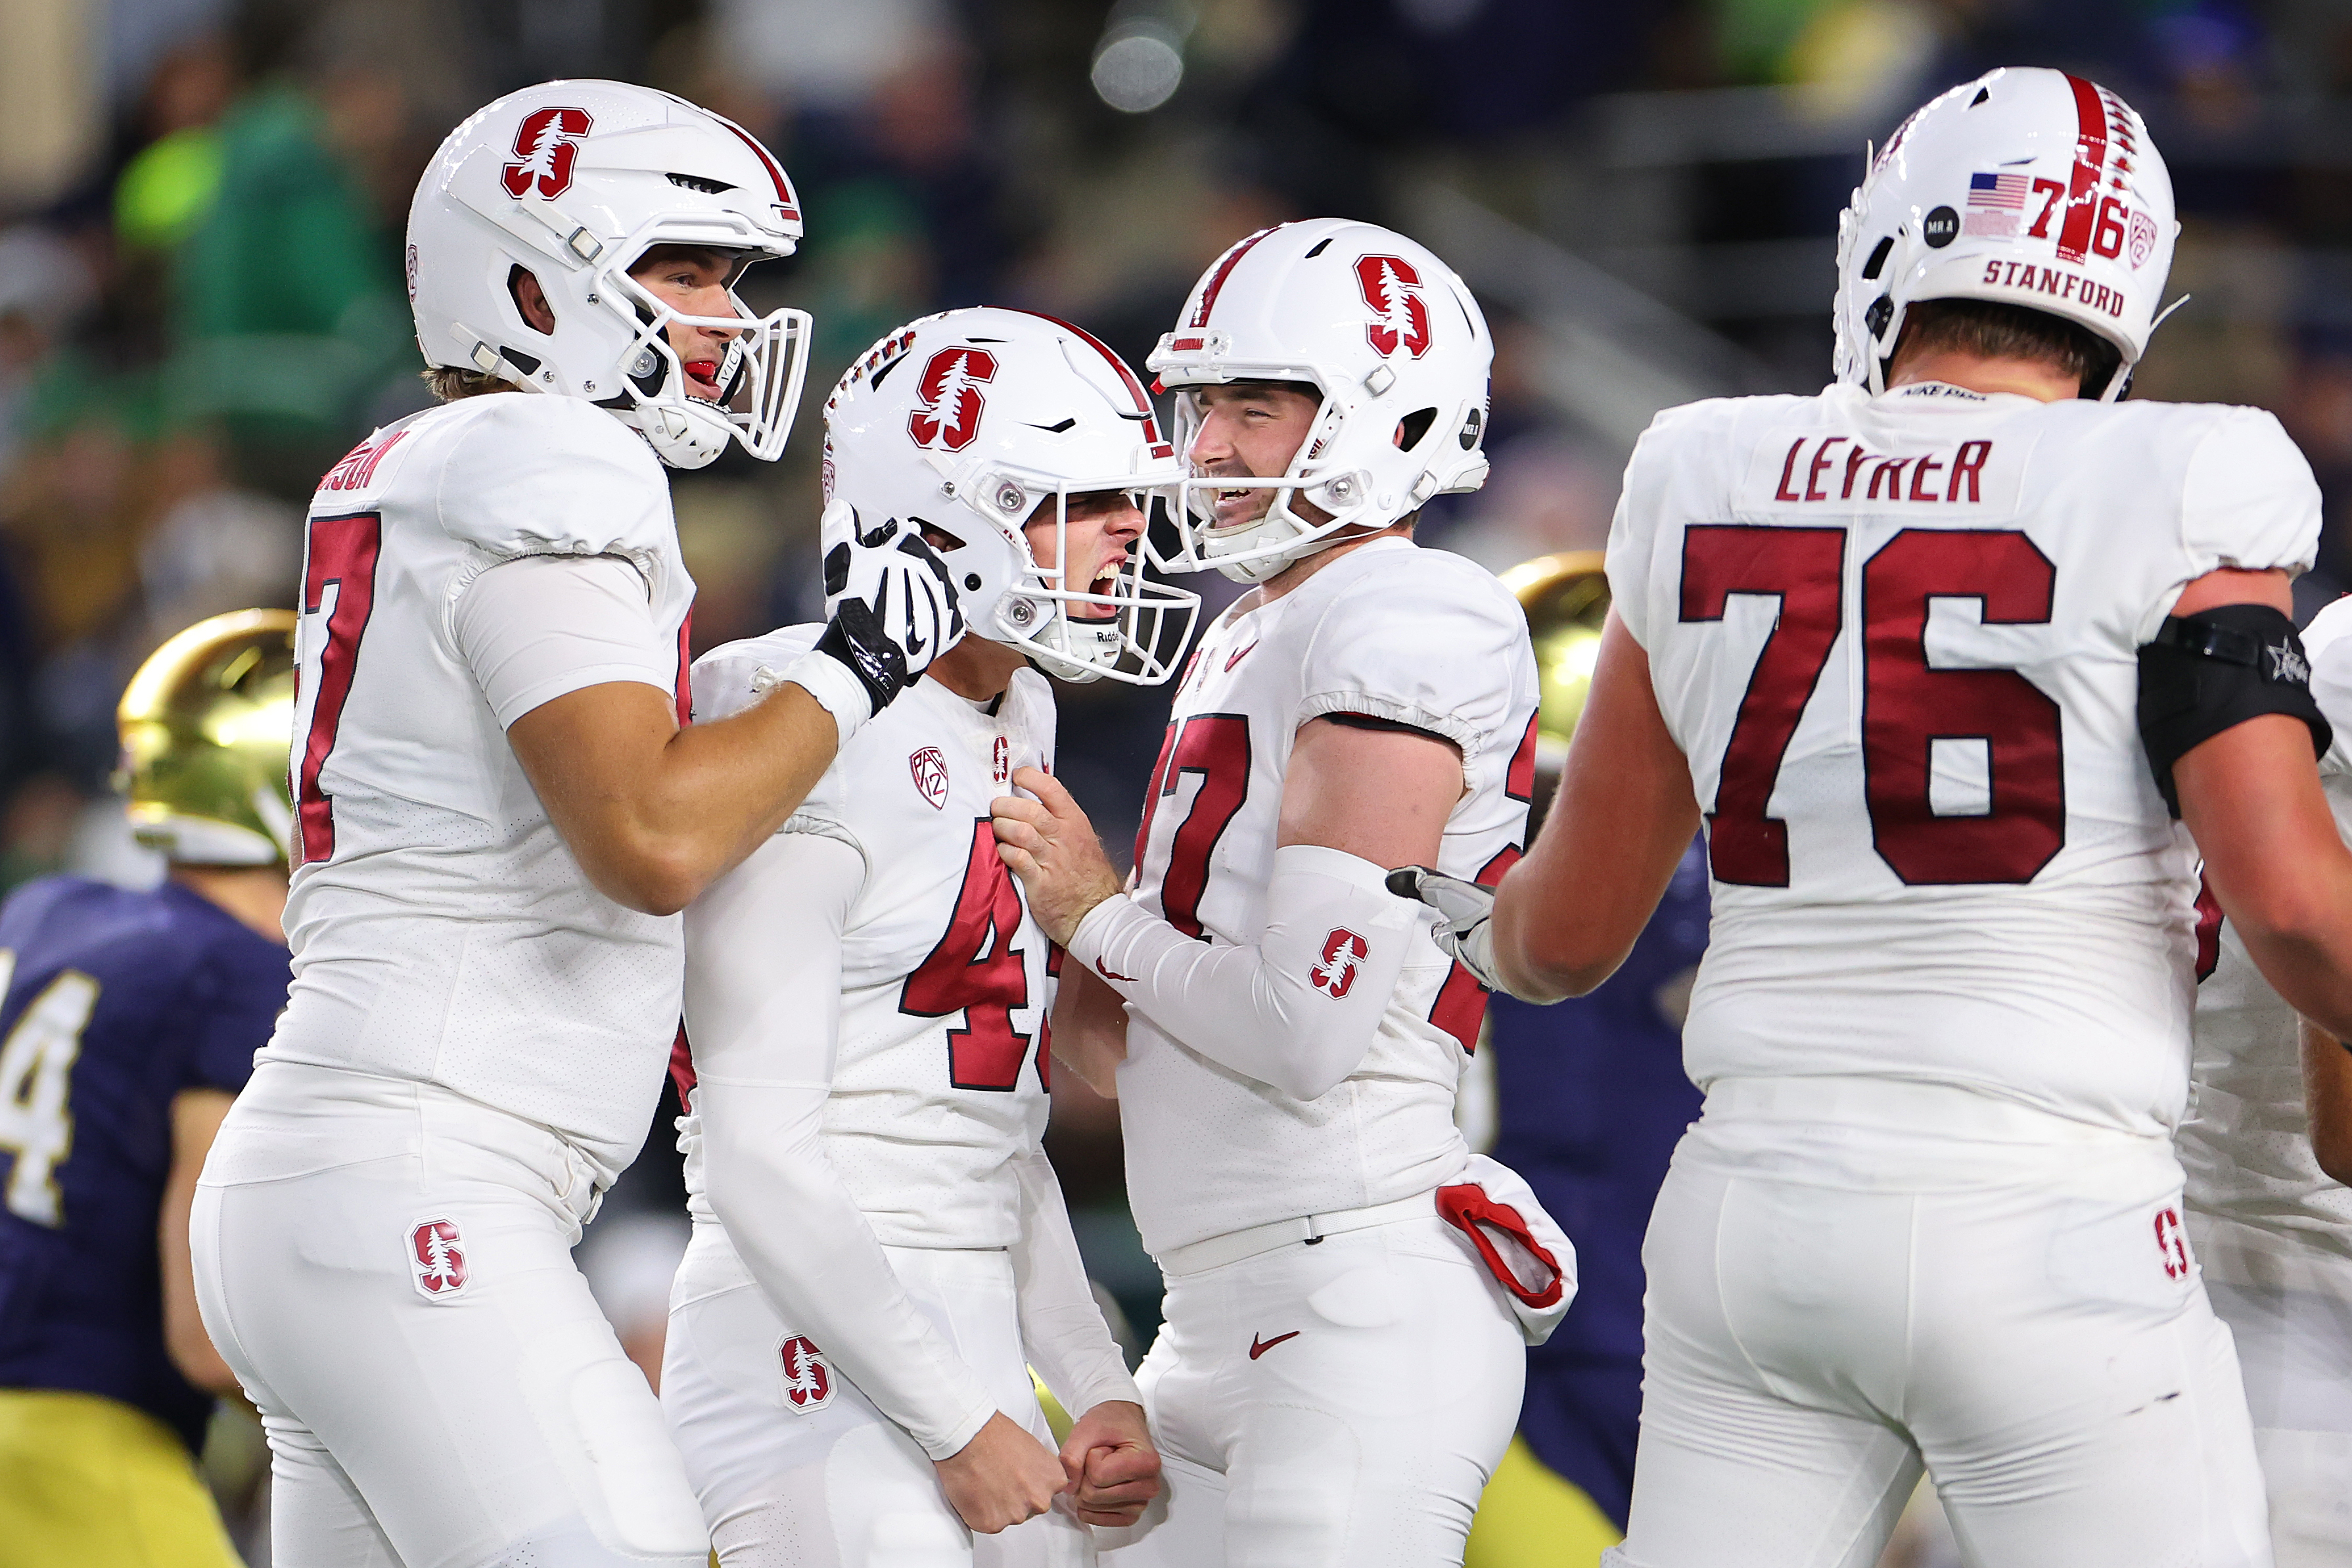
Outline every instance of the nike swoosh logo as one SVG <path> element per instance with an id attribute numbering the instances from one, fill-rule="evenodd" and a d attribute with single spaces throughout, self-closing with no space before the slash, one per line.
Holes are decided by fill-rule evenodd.
<path id="1" fill-rule="evenodd" d="M 1132 984 L 1137 983 L 1137 977 L 1118 973 L 1108 969 L 1098 958 L 1093 965 L 1105 979 L 1124 983 Z"/>
<path id="2" fill-rule="evenodd" d="M 1250 652 L 1258 645 L 1255 639 L 1251 644 L 1229 657 L 1224 665 L 1224 669 L 1229 672 Z"/>
<path id="3" fill-rule="evenodd" d="M 1249 1352 L 1250 1359 L 1254 1361 L 1269 1350 L 1293 1338 L 1297 1337 L 1301 1331 L 1291 1331 L 1269 1340 L 1260 1341 L 1254 1335 L 1253 1343 Z"/>

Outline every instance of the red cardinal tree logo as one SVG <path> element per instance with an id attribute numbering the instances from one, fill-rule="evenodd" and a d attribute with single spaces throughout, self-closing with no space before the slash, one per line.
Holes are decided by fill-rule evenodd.
<path id="1" fill-rule="evenodd" d="M 918 446 L 936 447 L 950 452 L 961 451 L 975 438 L 985 403 L 979 384 L 993 380 L 998 363 L 985 349 L 955 345 L 936 352 L 927 363 L 916 389 L 919 402 L 909 416 L 908 432 Z"/>
<path id="2" fill-rule="evenodd" d="M 1392 357 L 1402 345 L 1414 359 L 1423 356 L 1430 344 L 1430 321 L 1422 282 L 1416 268 L 1402 258 L 1373 254 L 1358 259 L 1355 269 L 1362 297 L 1373 318 L 1366 331 L 1370 344 L 1382 357 Z"/>
<path id="3" fill-rule="evenodd" d="M 1334 999 L 1343 998 L 1350 991 L 1360 967 L 1368 952 L 1368 943 L 1362 936 L 1344 929 L 1335 929 L 1328 933 L 1323 948 L 1321 960 L 1310 972 L 1310 984 Z"/>
<path id="4" fill-rule="evenodd" d="M 517 161 L 503 165 L 502 185 L 509 195 L 520 200 L 536 184 L 538 196 L 551 200 L 570 188 L 579 148 L 577 139 L 589 133 L 593 121 L 586 110 L 550 106 L 534 111 L 520 124 L 512 151 Z"/>
<path id="5" fill-rule="evenodd" d="M 786 1339 L 780 1348 L 780 1362 L 785 1397 L 795 1413 L 811 1413 L 827 1404 L 833 1388 L 829 1366 L 818 1348 L 807 1336 L 795 1336 Z"/>
<path id="6" fill-rule="evenodd" d="M 411 1262 L 416 1289 L 429 1299 L 441 1299 L 462 1291 L 469 1277 L 458 1227 L 452 1220 L 438 1218 L 421 1221 L 413 1227 L 410 1238 Z"/>

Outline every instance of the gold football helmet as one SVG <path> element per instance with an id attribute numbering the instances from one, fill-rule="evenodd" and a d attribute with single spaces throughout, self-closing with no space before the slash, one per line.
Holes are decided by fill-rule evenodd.
<path id="1" fill-rule="evenodd" d="M 1501 573 L 1501 581 L 1517 598 L 1527 617 L 1540 679 L 1537 759 L 1538 769 L 1556 774 L 1564 763 L 1569 742 L 1589 695 L 1611 597 L 1601 551 L 1579 551 L 1543 555 Z"/>
<path id="2" fill-rule="evenodd" d="M 131 678 L 117 710 L 123 761 L 115 784 L 129 795 L 131 823 L 138 839 L 178 862 L 260 867 L 287 859 L 293 820 L 288 778 L 295 698 L 294 613 L 282 609 L 250 609 L 209 617 L 178 633 L 151 655 Z"/>

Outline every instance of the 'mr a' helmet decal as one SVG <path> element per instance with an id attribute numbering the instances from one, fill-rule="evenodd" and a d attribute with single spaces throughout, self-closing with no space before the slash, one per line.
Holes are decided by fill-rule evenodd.
<path id="1" fill-rule="evenodd" d="M 977 436 L 985 401 L 979 384 L 993 380 L 998 367 L 995 357 L 982 348 L 955 344 L 939 351 L 929 359 L 918 384 L 919 405 L 908 416 L 908 433 L 918 446 L 936 447 L 950 452 L 963 450 Z"/>
<path id="2" fill-rule="evenodd" d="M 578 153 L 578 138 L 588 135 L 593 121 L 585 110 L 574 107 L 546 107 L 529 114 L 519 126 L 512 151 L 517 162 L 505 163 L 501 181 L 508 195 L 521 200 L 536 184 L 538 196 L 551 200 L 569 190 Z"/>
<path id="3" fill-rule="evenodd" d="M 1421 278 L 1415 267 L 1399 256 L 1368 255 L 1356 261 L 1355 270 L 1363 300 L 1374 318 L 1366 330 L 1370 345 L 1384 357 L 1393 356 L 1401 345 L 1418 360 L 1430 347 L 1430 321 Z"/>

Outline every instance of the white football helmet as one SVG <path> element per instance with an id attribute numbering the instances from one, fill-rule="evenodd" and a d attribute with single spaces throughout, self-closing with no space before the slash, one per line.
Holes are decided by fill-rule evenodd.
<path id="1" fill-rule="evenodd" d="M 1262 581 L 1353 529 L 1387 527 L 1412 513 L 1434 495 L 1480 489 L 1488 469 L 1482 449 L 1493 346 L 1481 310 L 1463 280 L 1424 247 L 1387 228 L 1350 220 L 1317 219 L 1286 223 L 1248 237 L 1229 249 L 1196 283 L 1176 330 L 1163 336 L 1147 362 L 1161 388 L 1177 391 L 1177 447 L 1188 452 L 1199 424 L 1198 406 L 1186 389 L 1240 381 L 1306 382 L 1319 388 L 1323 401 L 1316 422 L 1284 476 L 1256 480 L 1188 476 L 1179 488 L 1182 554 L 1164 564 L 1173 572 L 1214 568 L 1235 581 Z M 1265 514 L 1230 529 L 1213 525 L 1214 492 L 1267 488 L 1276 491 Z M 1312 522 L 1291 510 L 1300 498 L 1332 515 Z"/>
<path id="2" fill-rule="evenodd" d="M 1183 473 L 1138 376 L 1111 349 L 1083 330 L 1046 316 L 1001 308 L 963 308 L 922 318 L 882 339 L 847 371 L 825 405 L 824 550 L 895 519 L 908 528 L 929 525 L 961 542 L 940 550 L 973 635 L 1017 647 L 1055 678 L 1159 685 L 1171 676 L 1199 606 L 1199 595 L 1146 579 L 1140 549 L 1093 582 L 1068 582 L 1062 568 L 1039 566 L 1024 528 L 1041 502 L 1052 504 L 1058 531 L 1054 561 L 1067 562 L 1068 498 L 1105 490 L 1131 491 L 1148 514 L 1150 492 L 1171 491 Z"/>
<path id="3" fill-rule="evenodd" d="M 610 80 L 546 82 L 495 100 L 449 133 L 418 184 L 409 216 L 405 271 L 419 344 L 428 363 L 494 374 L 532 391 L 584 398 L 610 407 L 674 468 L 699 468 L 715 459 L 732 437 L 762 460 L 782 453 L 802 391 L 811 330 L 806 312 L 783 309 L 755 320 L 730 290 L 734 317 L 685 317 L 628 276 L 628 268 L 656 244 L 689 244 L 733 253 L 740 265 L 793 254 L 803 233 L 799 205 L 787 177 L 769 151 L 734 123 L 667 93 Z M 715 375 L 723 394 L 717 405 L 693 396 L 665 329 L 673 321 L 736 331 Z M 536 276 L 556 317 L 551 334 L 525 323 L 509 286 L 516 266 Z"/>
<path id="4" fill-rule="evenodd" d="M 2078 323 L 2118 347 L 2121 365 L 2099 395 L 2110 402 L 2121 395 L 2154 328 L 2179 227 L 2168 174 L 2139 116 L 2114 92 L 2079 77 L 2043 68 L 2004 68 L 1948 91 L 1916 111 L 1875 155 L 1841 222 L 1835 321 L 1837 376 L 1880 392 L 1910 303 L 1937 299 L 1974 299 L 2027 307 Z"/>

